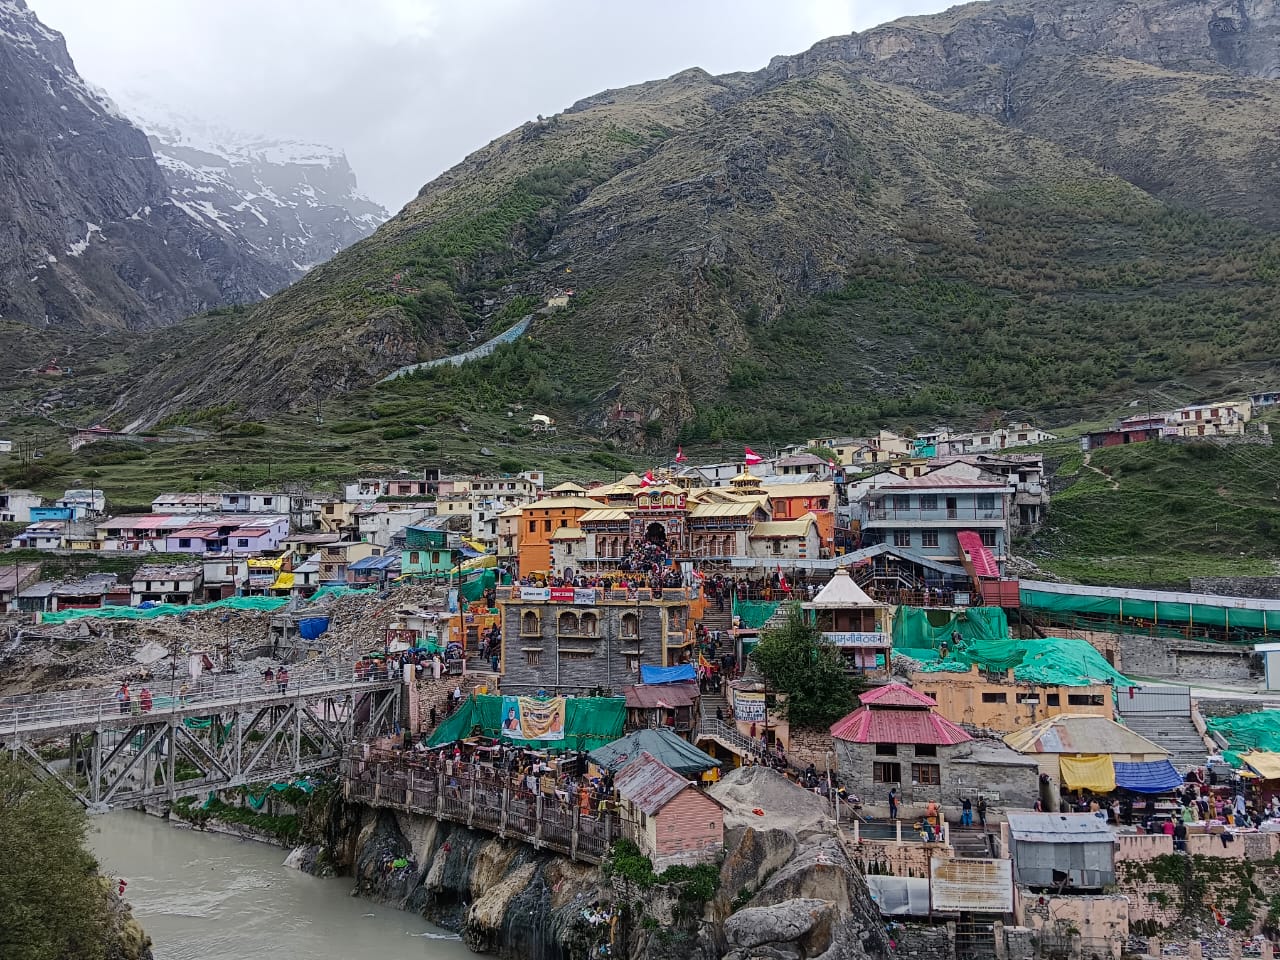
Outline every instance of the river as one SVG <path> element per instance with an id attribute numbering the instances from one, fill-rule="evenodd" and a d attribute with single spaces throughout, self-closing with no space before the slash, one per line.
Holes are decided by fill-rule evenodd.
<path id="1" fill-rule="evenodd" d="M 172 827 L 160 819 L 137 812 L 122 811 L 91 819 L 90 843 L 104 874 L 128 880 L 125 898 L 132 905 L 134 916 L 152 938 L 155 960 L 248 960 L 252 958 L 331 960 L 377 957 L 381 960 L 457 960 L 472 956 L 457 938 L 412 914 L 350 896 L 351 879 L 318 879 L 282 865 L 287 852 L 274 846 Z"/>

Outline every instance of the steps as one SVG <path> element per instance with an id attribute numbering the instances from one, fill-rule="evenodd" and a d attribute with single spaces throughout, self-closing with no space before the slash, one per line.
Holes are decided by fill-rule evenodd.
<path id="1" fill-rule="evenodd" d="M 977 826 L 971 827 L 962 827 L 957 824 L 949 824 L 949 839 L 957 857 L 985 859 L 992 857 L 991 846 L 987 832 Z"/>
<path id="2" fill-rule="evenodd" d="M 1207 753 L 1204 743 L 1188 715 L 1135 714 L 1122 716 L 1126 727 L 1169 751 L 1171 763 L 1181 772 L 1205 765 Z"/>

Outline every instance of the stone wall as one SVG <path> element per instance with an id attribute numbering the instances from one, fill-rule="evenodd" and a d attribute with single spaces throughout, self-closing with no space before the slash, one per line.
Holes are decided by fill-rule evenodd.
<path id="1" fill-rule="evenodd" d="M 1124 895 L 1070 896 L 1042 895 L 1023 892 L 1019 899 L 1023 924 L 1040 934 L 1047 934 L 1056 938 L 1069 937 L 1071 932 L 1078 934 L 1082 942 L 1092 945 L 1105 945 L 1111 955 L 1118 958 L 1128 940 L 1130 920 L 1130 898 Z"/>
<path id="2" fill-rule="evenodd" d="M 946 808 L 955 808 L 965 796 L 975 799 L 980 793 L 997 797 L 990 802 L 992 818 L 1000 810 L 1009 808 L 1030 809 L 1039 793 L 1039 772 L 1033 761 L 1023 765 L 988 762 L 971 755 L 974 748 L 967 743 L 952 747 L 938 746 L 935 756 L 914 756 L 912 744 L 898 745 L 897 756 L 876 755 L 876 744 L 859 744 L 837 739 L 835 743 L 843 778 L 846 782 L 860 785 L 860 796 L 878 809 L 886 803 L 891 783 L 874 783 L 874 763 L 898 763 L 901 781 L 897 786 L 903 816 L 917 815 L 929 801 L 938 801 Z M 912 784 L 912 763 L 938 766 L 940 783 L 936 785 Z M 944 809 L 949 820 L 959 816 L 954 809 Z"/>
<path id="3" fill-rule="evenodd" d="M 1253 672 L 1253 653 L 1248 647 L 1132 635 L 1120 635 L 1118 639 L 1122 666 L 1117 668 L 1134 675 L 1166 678 L 1188 682 L 1199 680 L 1247 680 Z"/>
<path id="4" fill-rule="evenodd" d="M 834 747 L 834 740 L 826 728 L 808 728 L 792 727 L 789 731 L 789 740 L 786 745 L 786 752 L 789 759 L 802 767 L 812 763 L 820 775 L 825 774 L 828 757 L 830 752 L 830 762 L 833 773 L 839 769 L 839 759 Z"/>
<path id="5" fill-rule="evenodd" d="M 956 960 L 954 923 L 945 923 L 934 925 L 916 922 L 909 923 L 891 923 L 889 933 L 892 941 L 893 957 L 919 958 L 917 960 Z"/>
<path id="6" fill-rule="evenodd" d="M 1264 599 L 1280 598 L 1280 577 L 1203 577 L 1190 579 L 1191 592 L 1223 596 L 1245 597 Z"/>
<path id="7" fill-rule="evenodd" d="M 934 856 L 949 859 L 955 856 L 954 849 L 945 843 L 929 843 L 914 841 L 900 842 L 859 838 L 854 843 L 853 832 L 845 828 L 845 837 L 850 857 L 864 874 L 926 879 L 929 875 L 930 861 Z M 903 824 L 903 834 L 909 836 L 914 834 L 910 824 Z"/>

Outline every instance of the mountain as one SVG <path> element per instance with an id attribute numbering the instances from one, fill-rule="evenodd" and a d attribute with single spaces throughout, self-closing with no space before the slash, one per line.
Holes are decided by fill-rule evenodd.
<path id="1" fill-rule="evenodd" d="M 226 304 L 260 300 L 289 281 L 288 272 L 266 261 L 221 230 L 197 220 L 171 201 L 167 184 L 143 134 L 103 94 L 86 84 L 77 72 L 61 35 L 43 25 L 21 0 L 0 0 L 0 317 L 53 328 L 146 328 Z"/>
<path id="2" fill-rule="evenodd" d="M 293 280 L 371 232 L 389 217 L 384 209 L 358 192 L 356 178 L 344 154 L 328 146 L 248 135 L 178 115 L 145 98 L 129 95 L 124 107 L 145 132 L 178 206 L 194 218 L 234 236 L 268 262 L 289 272 Z"/>
<path id="3" fill-rule="evenodd" d="M 235 403 L 252 415 L 303 407 L 309 396 L 362 389 L 399 366 L 460 351 L 534 312 L 526 337 L 482 361 L 424 372 L 410 424 L 447 420 L 450 396 L 484 397 L 495 404 L 531 400 L 595 433 L 629 441 L 794 438 L 872 426 L 976 419 L 995 410 L 1066 419 L 1173 380 L 1237 389 L 1242 374 L 1280 381 L 1274 325 L 1280 267 L 1276 5 L 1264 2 L 993 0 L 829 40 L 754 72 L 714 77 L 701 70 L 590 97 L 493 141 L 432 182 L 380 229 L 242 317 L 197 320 L 181 328 L 182 346 L 149 357 L 147 382 L 122 398 L 113 416 L 146 424 L 176 412 Z M 564 310 L 537 309 L 569 286 L 575 292 Z M 377 402 L 352 416 L 379 416 Z"/>

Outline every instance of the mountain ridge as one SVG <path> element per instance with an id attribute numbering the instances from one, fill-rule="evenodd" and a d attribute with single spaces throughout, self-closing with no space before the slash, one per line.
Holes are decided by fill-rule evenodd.
<path id="1" fill-rule="evenodd" d="M 487 386 L 511 403 L 533 384 L 546 405 L 596 434 L 621 439 L 726 436 L 771 409 L 774 430 L 843 429 L 906 408 L 925 416 L 961 417 L 993 405 L 1065 411 L 1164 378 L 1277 355 L 1264 326 L 1277 305 L 1271 278 L 1277 261 L 1276 65 L 1266 52 L 1278 26 L 1264 4 L 1162 0 L 1135 13 L 1132 4 L 1012 0 L 967 6 L 825 41 L 755 72 L 714 77 L 698 69 L 581 99 L 561 114 L 527 123 L 475 152 L 432 182 L 382 228 L 243 318 L 192 322 L 182 331 L 198 363 L 176 352 L 156 359 L 147 385 L 121 399 L 114 417 L 144 424 L 186 408 L 237 402 L 247 417 L 306 405 L 311 394 L 359 390 L 395 367 L 448 354 L 493 332 L 516 306 L 536 312 L 528 336 L 473 374 L 440 369 L 422 375 L 424 394 L 500 368 L 520 371 L 509 383 Z M 576 290 L 567 310 L 536 310 L 567 286 Z"/>

